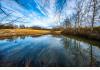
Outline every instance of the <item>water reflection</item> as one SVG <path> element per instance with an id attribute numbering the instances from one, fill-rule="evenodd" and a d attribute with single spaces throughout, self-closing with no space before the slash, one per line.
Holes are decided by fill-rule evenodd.
<path id="1" fill-rule="evenodd" d="M 45 36 L 35 37 L 27 36 L 19 37 L 15 37 L 8 39 L 0 40 L 0 66 L 100 66 L 100 48 L 97 47 L 99 46 L 94 46 L 88 43 L 85 43 L 68 37 L 60 36 L 44 35 Z"/>
<path id="2" fill-rule="evenodd" d="M 71 63 L 75 65 L 73 66 L 100 66 L 100 53 L 99 55 L 100 51 L 100 48 L 96 47 L 98 46 L 94 46 L 88 43 L 86 43 L 79 41 L 76 40 L 71 38 L 64 37 L 62 40 L 64 43 L 63 43 L 66 48 L 67 46 L 67 50 L 70 51 L 67 53 L 71 53 L 69 55 L 70 58 L 72 58 L 72 62 L 74 63 Z M 74 55 L 73 56 L 73 57 L 70 56 Z"/>

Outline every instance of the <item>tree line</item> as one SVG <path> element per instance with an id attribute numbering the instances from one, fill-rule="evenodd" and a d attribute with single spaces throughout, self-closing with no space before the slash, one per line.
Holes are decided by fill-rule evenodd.
<path id="1" fill-rule="evenodd" d="M 100 23 L 100 0 L 64 0 L 62 1 L 63 5 L 62 3 L 63 6 L 60 7 L 59 12 L 62 13 L 62 11 L 66 4 L 68 5 L 70 5 L 66 3 L 69 1 L 69 2 L 74 1 L 75 1 L 75 5 L 72 9 L 71 7 L 69 8 L 74 10 L 74 12 L 71 16 L 67 16 L 64 21 L 63 24 L 63 28 L 70 28 L 79 29 L 83 27 L 88 28 L 86 27 L 91 28 L 91 31 L 93 31 L 93 29 L 97 23 Z M 12 15 L 14 12 L 13 10 L 6 8 L 5 7 L 1 5 L 1 1 L 0 3 L 0 17 L 1 15 L 0 20 L 0 28 L 7 28 L 5 27 L 10 28 L 16 28 L 20 27 L 21 28 L 26 28 L 24 27 L 26 26 L 22 25 L 19 26 L 14 23 L 20 22 L 21 23 L 28 23 L 24 21 L 26 20 L 23 20 L 23 17 L 20 17 Z M 10 12 L 5 11 L 7 10 Z M 10 20 L 6 20 L 8 19 L 9 17 L 9 19 Z M 10 19 L 11 18 L 13 18 L 15 19 Z M 7 22 L 2 22 L 5 21 Z M 67 11 L 66 9 L 65 11 Z M 60 16 L 59 17 L 60 19 Z"/>
<path id="2" fill-rule="evenodd" d="M 63 23 L 63 27 L 65 28 L 69 28 L 67 27 L 76 29 L 81 30 L 79 29 L 83 27 L 86 28 L 90 28 L 91 31 L 93 31 L 93 29 L 97 23 L 100 23 L 100 0 L 74 0 L 75 2 L 75 7 L 71 9 L 73 9 L 74 10 L 74 14 L 73 12 L 71 16 L 67 16 Z M 66 3 L 62 4 L 65 5 L 65 4 Z M 68 0 L 70 1 L 72 0 Z"/>

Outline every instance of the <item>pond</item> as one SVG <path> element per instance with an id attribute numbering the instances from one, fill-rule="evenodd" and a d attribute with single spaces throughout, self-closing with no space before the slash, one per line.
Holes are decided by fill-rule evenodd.
<path id="1" fill-rule="evenodd" d="M 37 37 L 33 36 L 29 36 L 13 37 L 0 40 L 0 66 L 2 67 L 6 66 L 8 67 L 12 66 L 17 67 L 25 67 L 23 66 L 30 67 L 49 67 L 70 67 L 88 66 L 100 66 L 100 46 L 90 44 L 90 43 L 82 41 L 76 40 L 76 39 L 65 36 L 59 35 L 60 36 L 48 35 L 42 35 L 44 36 L 39 36 Z"/>

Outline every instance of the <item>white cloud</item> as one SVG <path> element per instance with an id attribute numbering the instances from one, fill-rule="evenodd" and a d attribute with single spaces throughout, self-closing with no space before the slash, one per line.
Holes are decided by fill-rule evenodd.
<path id="1" fill-rule="evenodd" d="M 48 5 L 44 6 L 45 4 L 45 0 L 35 0 L 35 1 L 37 5 L 37 7 L 43 14 L 49 16 L 47 17 L 42 17 L 37 14 L 35 13 L 37 12 L 32 11 L 30 12 L 27 10 L 23 8 L 14 1 L 12 0 L 2 0 L 2 5 L 6 8 L 15 12 L 12 13 L 13 16 L 22 17 L 23 19 L 22 20 L 26 22 L 29 22 L 27 23 L 22 23 L 18 22 L 15 24 L 24 24 L 28 26 L 35 25 L 46 27 L 58 25 L 57 23 L 59 19 L 59 16 L 60 14 L 55 12 L 55 1 L 57 0 L 48 0 Z M 68 5 L 64 7 L 64 9 L 61 14 L 61 22 L 66 16 L 72 15 L 71 14 L 75 11 L 70 8 L 73 7 L 74 7 L 74 1 L 72 0 L 70 1 L 68 1 Z M 9 13 L 12 11 L 9 11 L 5 10 Z M 43 11 L 41 8 L 41 7 L 44 9 Z"/>

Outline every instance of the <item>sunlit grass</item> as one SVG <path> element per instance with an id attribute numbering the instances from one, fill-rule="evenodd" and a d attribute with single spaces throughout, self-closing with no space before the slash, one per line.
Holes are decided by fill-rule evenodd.
<path id="1" fill-rule="evenodd" d="M 10 36 L 21 35 L 40 35 L 49 34 L 51 32 L 48 30 L 40 30 L 28 29 L 0 29 L 0 37 L 6 36 Z"/>

